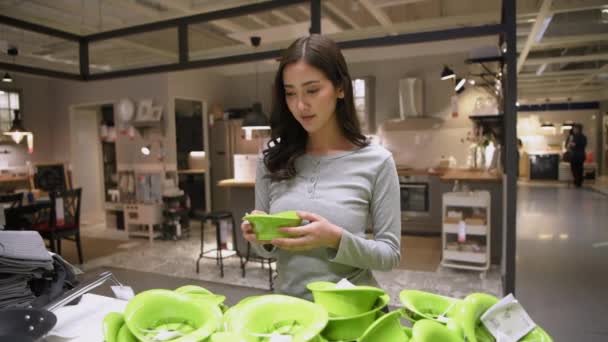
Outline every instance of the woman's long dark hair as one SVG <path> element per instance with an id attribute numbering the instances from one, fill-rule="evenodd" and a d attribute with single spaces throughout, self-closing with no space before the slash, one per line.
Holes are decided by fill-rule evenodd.
<path id="1" fill-rule="evenodd" d="M 337 44 L 330 39 L 318 34 L 312 35 L 300 38 L 293 43 L 283 52 L 275 78 L 273 97 L 273 106 L 270 119 L 271 129 L 271 138 L 264 153 L 264 162 L 272 181 L 291 179 L 296 175 L 295 160 L 305 153 L 308 138 L 308 134 L 301 125 L 294 117 L 287 106 L 283 78 L 283 72 L 286 66 L 302 60 L 321 71 L 332 83 L 336 89 L 343 89 L 345 98 L 337 100 L 336 107 L 337 122 L 344 136 L 355 146 L 362 147 L 369 145 L 367 138 L 362 134 L 354 103 L 352 83 L 345 60 Z"/>

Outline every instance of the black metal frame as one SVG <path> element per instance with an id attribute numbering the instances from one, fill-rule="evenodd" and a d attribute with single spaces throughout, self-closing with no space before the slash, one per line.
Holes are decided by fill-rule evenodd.
<path id="1" fill-rule="evenodd" d="M 190 61 L 188 55 L 188 25 L 265 11 L 302 3 L 309 3 L 311 12 L 310 33 L 321 33 L 321 0 L 272 0 L 264 2 L 184 17 L 82 36 L 9 17 L 0 15 L 0 23 L 56 37 L 78 42 L 80 54 L 80 74 L 74 74 L 0 62 L 0 69 L 8 70 L 58 78 L 86 81 L 117 78 L 136 75 L 192 69 L 254 61 L 279 57 L 281 49 L 205 60 Z M 502 40 L 506 42 L 507 50 L 504 60 L 506 68 L 506 81 L 504 103 L 506 150 L 505 213 L 504 242 L 503 271 L 505 293 L 514 292 L 515 288 L 516 194 L 517 149 L 516 138 L 516 98 L 517 90 L 516 55 L 516 7 L 515 0 L 502 0 L 502 20 L 501 24 L 392 35 L 341 42 L 339 44 L 342 49 L 388 46 L 494 35 L 500 35 Z M 89 46 L 91 42 L 117 38 L 135 34 L 155 31 L 169 28 L 177 28 L 177 33 L 179 58 L 177 63 L 103 73 L 91 75 L 89 68 Z"/>

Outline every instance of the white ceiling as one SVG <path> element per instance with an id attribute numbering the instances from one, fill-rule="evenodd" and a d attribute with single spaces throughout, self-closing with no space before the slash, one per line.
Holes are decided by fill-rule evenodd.
<path id="1" fill-rule="evenodd" d="M 550 96 L 590 98 L 606 94 L 608 71 L 608 5 L 605 0 L 517 0 L 518 15 L 519 89 L 519 98 L 534 101 Z M 322 0 L 322 31 L 338 41 L 382 36 L 399 33 L 414 32 L 498 23 L 500 19 L 501 0 Z M 0 0 L 0 11 L 3 15 L 83 35 L 265 1 L 257 0 Z M 262 44 L 257 51 L 283 48 L 296 37 L 308 34 L 310 11 L 307 4 L 288 6 L 275 10 L 189 26 L 190 60 L 197 60 L 252 52 L 248 37 L 255 35 L 262 36 Z M 177 62 L 176 29 L 162 31 L 97 42 L 90 46 L 91 73 L 96 73 Z M 0 61 L 78 73 L 78 44 L 64 40 L 0 25 Z M 345 50 L 349 62 L 377 61 L 394 58 L 463 52 L 485 44 L 495 44 L 496 38 L 486 38 L 479 40 L 450 41 L 384 48 Z M 253 71 L 251 63 L 214 69 L 229 76 Z M 18 46 L 20 53 L 15 60 L 4 54 L 7 46 Z M 259 62 L 260 70 L 274 69 L 275 61 Z M 550 23 L 540 42 L 534 39 L 543 28 L 542 22 Z"/>

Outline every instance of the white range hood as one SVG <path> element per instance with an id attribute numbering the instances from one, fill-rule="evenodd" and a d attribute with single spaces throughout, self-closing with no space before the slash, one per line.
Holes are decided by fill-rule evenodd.
<path id="1" fill-rule="evenodd" d="M 425 115 L 424 108 L 424 87 L 423 80 L 418 78 L 404 78 L 399 81 L 399 105 L 400 115 L 399 119 L 386 121 L 384 130 L 421 130 L 438 128 L 443 121 L 442 119 Z"/>

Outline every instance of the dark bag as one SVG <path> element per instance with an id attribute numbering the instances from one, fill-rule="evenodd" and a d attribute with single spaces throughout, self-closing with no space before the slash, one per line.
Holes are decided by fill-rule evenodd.
<path id="1" fill-rule="evenodd" d="M 566 151 L 562 156 L 562 161 L 566 162 L 570 162 L 572 158 L 571 153 L 570 151 Z"/>

